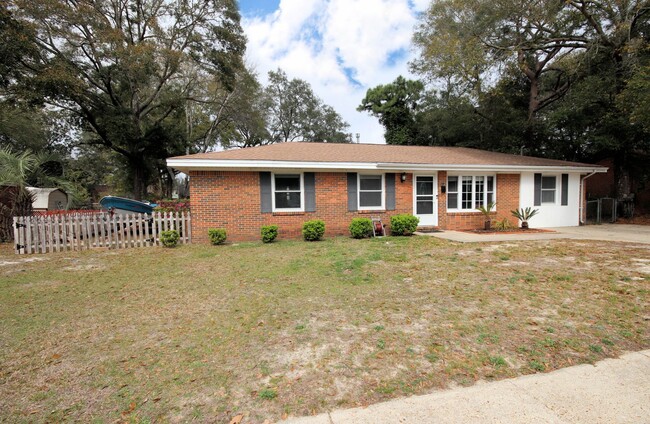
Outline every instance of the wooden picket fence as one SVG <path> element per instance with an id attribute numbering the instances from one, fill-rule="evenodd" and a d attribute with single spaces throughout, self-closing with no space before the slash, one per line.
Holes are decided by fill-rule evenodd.
<path id="1" fill-rule="evenodd" d="M 155 212 L 151 215 L 141 214 L 129 214 L 123 215 L 104 212 L 92 214 L 75 214 L 44 216 L 26 216 L 13 218 L 15 254 L 44 253 L 98 248 L 119 249 L 162 245 L 159 238 L 161 232 L 167 230 L 177 230 L 180 236 L 179 243 L 187 244 L 191 242 L 191 217 L 189 212 Z"/>

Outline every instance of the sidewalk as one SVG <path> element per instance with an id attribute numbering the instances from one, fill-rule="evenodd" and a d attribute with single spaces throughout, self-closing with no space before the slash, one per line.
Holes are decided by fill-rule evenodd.
<path id="1" fill-rule="evenodd" d="M 417 235 L 430 236 L 457 242 L 483 242 L 516 241 L 546 240 L 555 239 L 597 240 L 626 242 L 650 244 L 650 226 L 615 224 L 603 224 L 601 225 L 591 225 L 572 227 L 547 228 L 553 232 L 497 234 L 499 233 L 481 234 L 467 232 L 446 230 L 446 231 L 431 233 L 416 233 Z"/>
<path id="2" fill-rule="evenodd" d="M 471 387 L 439 391 L 431 394 L 393 400 L 363 408 L 340 410 L 312 417 L 305 417 L 282 422 L 289 424 L 328 424 L 459 423 L 632 423 L 636 424 L 650 423 L 650 350 L 627 354 L 617 359 L 607 359 L 592 365 L 581 365 L 562 369 L 546 374 L 536 374 L 495 382 L 479 384 Z"/>

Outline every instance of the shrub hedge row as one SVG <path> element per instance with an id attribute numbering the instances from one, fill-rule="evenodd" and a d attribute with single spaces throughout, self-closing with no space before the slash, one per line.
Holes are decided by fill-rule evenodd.
<path id="1" fill-rule="evenodd" d="M 409 214 L 392 215 L 390 219 L 391 231 L 391 235 L 400 236 L 411 236 L 416 230 L 419 222 L 419 218 Z M 373 224 L 371 219 L 360 217 L 352 219 L 349 228 L 351 237 L 360 239 L 373 236 Z M 325 222 L 317 219 L 304 222 L 302 228 L 302 234 L 305 241 L 317 241 L 322 240 L 325 232 Z M 278 225 L 266 225 L 261 227 L 260 235 L 263 243 L 271 243 L 278 237 Z M 216 228 L 208 230 L 208 234 L 210 241 L 213 245 L 219 245 L 224 243 L 227 238 L 226 229 Z M 164 237 L 169 237 L 169 243 L 175 246 L 178 241 L 178 233 L 176 233 L 176 242 L 172 241 L 174 235 L 167 235 Z M 161 235 L 161 240 L 164 233 L 170 233 L 164 231 Z M 164 241 L 163 245 L 167 246 Z"/>

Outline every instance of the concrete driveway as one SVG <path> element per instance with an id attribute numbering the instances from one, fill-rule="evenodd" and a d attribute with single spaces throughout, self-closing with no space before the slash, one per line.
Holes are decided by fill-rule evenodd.
<path id="1" fill-rule="evenodd" d="M 535 233 L 495 234 L 478 234 L 466 232 L 452 231 L 446 231 L 434 233 L 416 233 L 423 235 L 431 236 L 458 242 L 484 242 L 562 239 L 595 240 L 624 242 L 650 244 L 650 226 L 617 224 L 602 224 L 600 225 L 588 225 L 576 227 L 568 227 L 548 228 L 554 232 L 542 233 Z"/>
<path id="2" fill-rule="evenodd" d="M 650 350 L 623 355 L 617 359 L 607 359 L 592 365 L 581 365 L 562 369 L 546 374 L 536 374 L 489 383 L 477 384 L 472 387 L 438 391 L 431 394 L 394 400 L 366 407 L 335 411 L 317 416 L 300 418 L 282 422 L 288 424 L 387 424 L 410 423 L 452 424 L 469 423 L 488 424 L 505 423 L 616 424 L 628 423 L 633 424 L 650 423 Z"/>

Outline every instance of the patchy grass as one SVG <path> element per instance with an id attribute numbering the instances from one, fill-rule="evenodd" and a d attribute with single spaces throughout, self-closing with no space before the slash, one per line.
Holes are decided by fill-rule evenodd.
<path id="1" fill-rule="evenodd" d="M 282 241 L 271 244 L 254 243 L 225 246 L 184 246 L 174 249 L 149 248 L 18 257 L 7 251 L 0 257 L 0 411 L 8 422 L 94 421 L 99 422 L 201 421 L 224 422 L 241 413 L 246 423 L 317 413 L 333 408 L 364 405 L 393 397 L 426 392 L 435 388 L 546 371 L 650 347 L 650 304 L 649 246 L 561 240 L 464 245 L 428 237 L 368 239 L 335 238 L 316 243 Z"/>

